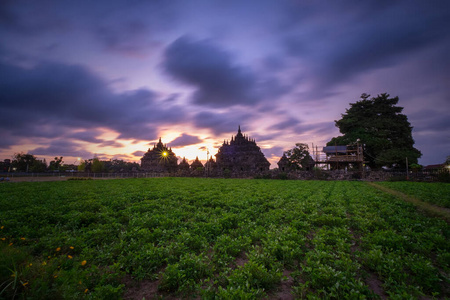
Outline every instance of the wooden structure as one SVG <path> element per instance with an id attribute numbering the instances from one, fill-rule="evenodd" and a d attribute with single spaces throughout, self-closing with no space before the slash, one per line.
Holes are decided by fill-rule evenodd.
<path id="1" fill-rule="evenodd" d="M 327 168 L 340 169 L 348 167 L 351 165 L 356 166 L 361 170 L 363 170 L 364 159 L 363 150 L 363 146 L 359 143 L 355 143 L 357 144 L 343 146 L 341 145 L 327 146 L 323 148 L 321 153 L 319 153 L 318 148 L 313 146 L 313 157 L 315 157 L 315 165 L 326 165 Z"/>

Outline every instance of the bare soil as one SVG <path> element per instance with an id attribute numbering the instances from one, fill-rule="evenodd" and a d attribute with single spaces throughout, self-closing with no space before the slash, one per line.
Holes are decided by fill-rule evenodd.
<path id="1" fill-rule="evenodd" d="M 370 289 L 371 290 L 382 299 L 387 299 L 387 296 L 383 288 L 382 287 L 382 283 L 376 275 L 372 273 L 369 273 L 369 275 L 365 282 Z"/>
<path id="2" fill-rule="evenodd" d="M 34 176 L 27 176 L 25 177 L 9 177 L 9 182 L 37 182 L 56 181 L 64 181 L 71 177 L 55 176 L 42 176 L 38 177 Z"/>
<path id="3" fill-rule="evenodd" d="M 274 299 L 287 300 L 295 299 L 294 295 L 292 293 L 292 287 L 294 283 L 294 280 L 290 274 L 294 271 L 284 270 L 283 272 L 283 276 L 284 276 L 288 279 L 282 281 L 280 286 L 278 290 L 275 294 L 271 295 L 270 294 L 270 299 Z"/>

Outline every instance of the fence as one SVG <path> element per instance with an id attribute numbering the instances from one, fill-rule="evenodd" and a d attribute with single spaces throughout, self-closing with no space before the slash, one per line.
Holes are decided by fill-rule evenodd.
<path id="1" fill-rule="evenodd" d="M 406 170 L 388 170 L 366 171 L 364 173 L 357 171 L 334 170 L 330 171 L 325 170 L 311 171 L 299 171 L 286 174 L 287 178 L 296 179 L 316 179 L 339 180 L 353 180 L 357 179 L 375 181 L 401 180 L 422 181 L 449 181 L 441 176 L 446 174 L 450 177 L 448 170 L 444 169 L 443 170 L 423 171 L 412 171 L 406 172 Z M 112 179 L 119 178 L 146 178 L 165 177 L 178 176 L 181 174 L 173 173 L 126 172 L 122 173 L 101 173 L 83 172 L 27 173 L 23 172 L 9 173 L 0 173 L 0 180 L 5 177 L 11 179 L 30 178 L 34 181 L 45 180 L 64 180 L 72 178 Z M 281 172 L 278 170 L 271 170 L 265 178 L 278 178 Z M 238 178 L 251 178 L 256 177 L 249 174 L 240 174 L 243 176 L 232 176 Z M 201 177 L 210 177 L 205 174 Z"/>
<path id="2" fill-rule="evenodd" d="M 125 178 L 144 178 L 163 177 L 167 177 L 171 175 L 168 173 L 148 173 L 140 172 L 118 173 L 103 173 L 81 172 L 65 172 L 57 173 L 59 172 L 51 173 L 34 173 L 19 172 L 15 173 L 0 173 L 0 177 L 17 178 L 27 177 L 38 178 L 85 178 L 102 179 Z"/>

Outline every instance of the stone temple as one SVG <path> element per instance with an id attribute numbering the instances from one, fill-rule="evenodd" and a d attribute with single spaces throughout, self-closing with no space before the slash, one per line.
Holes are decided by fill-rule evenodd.
<path id="1" fill-rule="evenodd" d="M 176 172 L 178 168 L 177 162 L 177 158 L 170 148 L 169 148 L 161 142 L 161 137 L 158 142 L 153 148 L 148 150 L 141 159 L 141 170 L 146 172 L 163 173 L 170 172 L 168 173 Z"/>
<path id="2" fill-rule="evenodd" d="M 238 176 L 250 176 L 263 173 L 268 172 L 270 167 L 270 163 L 265 157 L 260 148 L 253 139 L 243 135 L 239 126 L 237 135 L 231 138 L 231 142 L 225 141 L 221 147 L 220 147 L 216 155 L 216 163 L 218 171 L 224 173 L 224 174 L 228 172 L 233 175 Z"/>

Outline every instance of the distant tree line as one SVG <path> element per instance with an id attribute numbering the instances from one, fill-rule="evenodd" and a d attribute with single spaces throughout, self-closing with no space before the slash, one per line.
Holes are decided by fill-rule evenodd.
<path id="1" fill-rule="evenodd" d="M 128 162 L 116 159 L 102 161 L 96 158 L 80 161 L 80 165 L 70 164 L 65 164 L 62 156 L 56 157 L 47 164 L 46 159 L 40 160 L 34 155 L 29 153 L 16 153 L 13 157 L 12 161 L 8 159 L 0 163 L 0 172 L 26 172 L 31 173 L 54 172 L 72 172 L 77 171 L 82 172 L 105 173 L 134 172 L 139 171 L 140 165 L 134 162 Z"/>
<path id="2" fill-rule="evenodd" d="M 106 173 L 136 172 L 140 170 L 140 166 L 139 163 L 132 162 L 128 162 L 121 160 L 115 159 L 106 161 L 102 161 L 97 158 L 85 160 L 78 165 L 77 170 L 80 172 Z"/>

